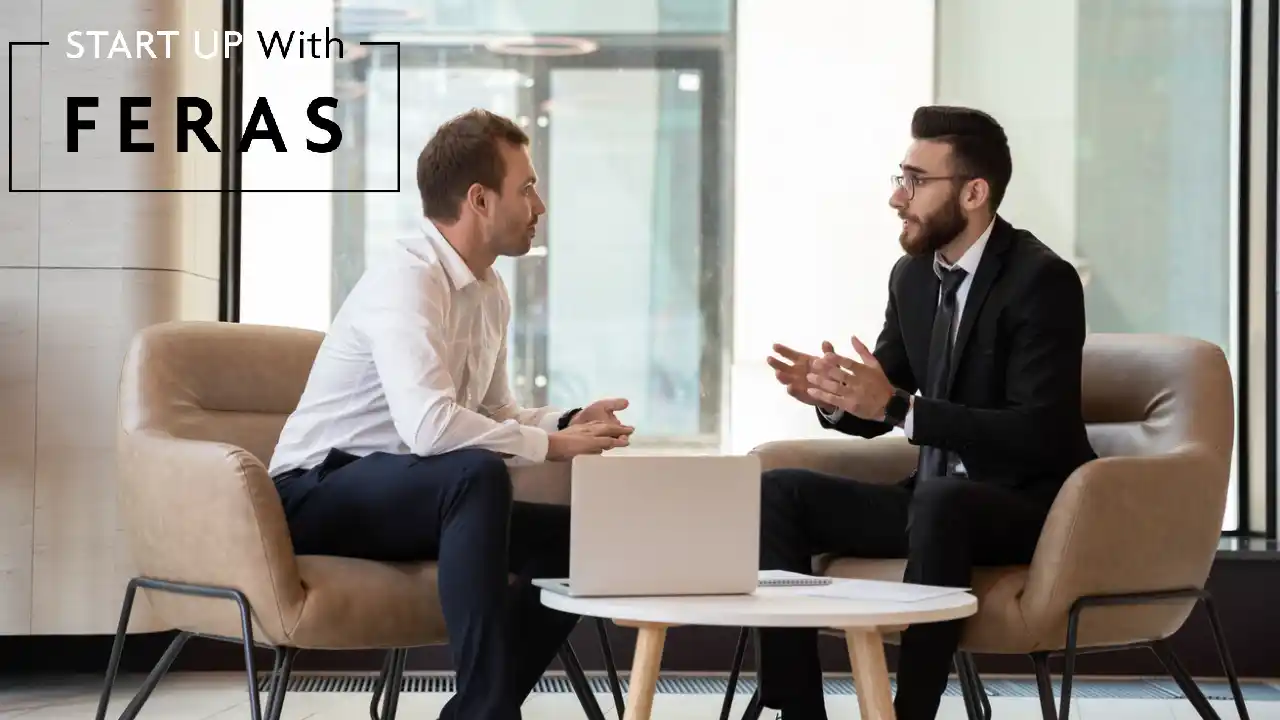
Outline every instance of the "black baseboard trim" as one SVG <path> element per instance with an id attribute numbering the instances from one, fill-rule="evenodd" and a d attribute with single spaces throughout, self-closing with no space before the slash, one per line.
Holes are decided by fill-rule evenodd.
<path id="1" fill-rule="evenodd" d="M 1280 595 L 1280 563 L 1222 556 L 1215 564 L 1207 587 L 1215 597 L 1236 667 L 1242 678 L 1280 678 L 1280 615 L 1274 612 L 1274 598 Z M 86 636 L 0 636 L 0 675 L 104 674 L 113 638 L 108 635 Z M 672 672 L 727 672 L 732 662 L 738 630 L 734 628 L 687 627 L 669 632 L 662 669 Z M 1193 676 L 1217 679 L 1223 675 L 1204 609 L 1197 609 L 1170 643 Z M 1163 676 L 1165 671 L 1153 654 L 1143 649 L 1078 656 L 1075 671 L 1082 676 Z M 174 663 L 174 671 L 243 671 L 245 661 L 239 644 L 193 637 Z M 294 667 L 299 672 L 379 671 L 386 654 L 376 651 L 341 652 L 300 652 Z M 121 673 L 147 673 L 165 650 L 175 633 L 129 635 L 122 658 Z M 583 666 L 590 672 L 605 668 L 593 622 L 583 622 L 571 638 Z M 1003 675 L 1028 675 L 1034 670 L 1027 656 L 976 656 L 980 672 Z M 407 671 L 441 671 L 453 668 L 447 646 L 411 650 L 406 667 Z M 848 671 L 848 657 L 842 639 L 824 636 L 820 646 L 824 668 L 831 673 Z M 633 652 L 635 631 L 610 625 L 609 629 L 615 657 L 625 671 Z M 260 649 L 259 667 L 271 668 L 272 653 Z M 886 648 L 891 671 L 896 665 L 897 647 Z M 750 651 L 743 670 L 753 671 Z"/>

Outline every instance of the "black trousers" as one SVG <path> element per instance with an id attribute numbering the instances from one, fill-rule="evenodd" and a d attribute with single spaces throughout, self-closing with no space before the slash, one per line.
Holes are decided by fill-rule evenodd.
<path id="1" fill-rule="evenodd" d="M 1045 493 L 1023 492 L 962 477 L 941 477 L 912 486 L 906 483 L 886 485 L 867 484 L 802 470 L 767 470 L 762 479 L 761 568 L 810 573 L 814 554 L 830 553 L 869 558 L 907 558 L 906 582 L 968 588 L 973 566 L 1029 563 L 1053 498 Z M 784 710 L 784 717 L 825 718 L 816 630 L 761 629 L 759 683 L 763 706 Z M 899 720 L 932 720 L 937 712 L 958 646 L 963 621 L 912 625 L 903 634 L 898 667 L 895 709 Z"/>
<path id="2" fill-rule="evenodd" d="M 513 502 L 510 476 L 502 457 L 489 451 L 470 449 L 429 457 L 377 453 L 361 458 L 335 451 L 318 467 L 299 474 L 285 474 L 276 479 L 297 554 L 333 555 L 384 561 L 437 561 L 439 590 L 457 676 L 457 692 L 441 712 L 441 719 L 508 720 L 520 718 L 520 708 L 579 619 L 550 609 L 539 603 L 539 591 L 529 583 L 532 578 L 568 576 L 569 508 L 562 506 Z M 519 576 L 514 585 L 509 582 L 509 572 Z"/>

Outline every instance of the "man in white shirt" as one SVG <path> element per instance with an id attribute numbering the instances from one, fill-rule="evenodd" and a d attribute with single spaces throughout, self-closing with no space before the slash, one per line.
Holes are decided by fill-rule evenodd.
<path id="1" fill-rule="evenodd" d="M 508 291 L 493 265 L 498 256 L 521 256 L 530 250 L 539 217 L 547 210 L 538 194 L 526 133 L 509 120 L 478 109 L 443 123 L 418 157 L 417 178 L 425 215 L 422 237 L 402 241 L 392 256 L 363 275 L 337 313 L 322 344 L 296 411 L 287 420 L 269 467 L 283 502 L 296 552 L 392 561 L 438 560 L 439 590 L 457 673 L 458 691 L 441 712 L 441 719 L 510 720 L 519 717 L 522 704 L 579 619 L 542 607 L 530 579 L 568 574 L 569 508 L 513 502 L 508 463 L 561 461 L 626 445 L 633 430 L 616 418 L 628 401 L 608 398 L 574 411 L 520 408 L 508 384 L 506 335 L 511 313 Z M 512 587 L 508 572 L 520 578 Z"/>
<path id="2" fill-rule="evenodd" d="M 1026 230 L 1018 229 L 997 214 L 1013 170 L 1005 132 L 988 114 L 967 108 L 923 107 L 912 117 L 912 138 L 889 203 L 903 221 L 899 242 L 906 253 L 891 270 L 885 319 L 873 352 L 854 337 L 852 357 L 841 356 L 826 342 L 821 355 L 809 355 L 778 345 L 768 361 L 792 397 L 814 406 L 821 425 L 855 437 L 872 438 L 899 428 L 920 450 L 916 472 L 894 484 L 858 482 L 859 467 L 842 468 L 841 477 L 795 468 L 773 469 L 762 477 L 761 568 L 810 572 L 813 555 L 827 554 L 906 559 L 905 581 L 970 588 L 974 566 L 1028 564 L 1057 491 L 1073 470 L 1093 458 L 1081 412 L 1081 372 L 1085 326 L 1083 291 L 1076 269 Z M 764 706 L 782 709 L 782 720 L 821 720 L 826 717 L 815 632 L 767 629 L 760 631 L 760 699 Z M 913 625 L 903 633 L 897 673 L 896 716 L 901 720 L 929 720 L 936 715 L 961 637 L 962 621 Z"/>

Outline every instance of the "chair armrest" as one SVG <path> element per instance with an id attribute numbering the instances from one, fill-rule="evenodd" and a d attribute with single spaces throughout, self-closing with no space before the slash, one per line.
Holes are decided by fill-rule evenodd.
<path id="1" fill-rule="evenodd" d="M 571 463 L 565 462 L 551 461 L 533 464 L 514 464 L 508 466 L 513 487 L 514 500 L 523 502 L 568 505 L 571 497 Z"/>
<path id="2" fill-rule="evenodd" d="M 919 449 L 910 444 L 906 438 L 898 436 L 882 436 L 871 440 L 856 438 L 792 440 L 768 442 L 750 451 L 760 457 L 763 470 L 782 468 L 799 468 L 865 482 L 887 484 L 903 480 L 916 468 Z"/>
<path id="3" fill-rule="evenodd" d="M 1108 457 L 1089 462 L 1070 476 L 1060 491 L 1046 521 L 1031 564 L 1022 603 L 1024 616 L 1032 633 L 1042 635 L 1065 629 L 1068 612 L 1078 597 L 1203 587 L 1213 563 L 1221 532 L 1229 470 L 1222 462 L 1192 451 L 1178 451 L 1167 455 L 1148 457 Z M 1184 621 L 1192 603 L 1177 604 L 1161 614 L 1165 617 L 1155 634 L 1169 635 Z M 1152 615 L 1150 605 L 1137 612 Z"/>
<path id="4" fill-rule="evenodd" d="M 119 506 L 135 566 L 143 577 L 238 589 L 247 595 L 260 628 L 275 638 L 287 638 L 301 611 L 304 593 L 282 504 L 265 467 L 247 451 L 225 443 L 183 439 L 147 430 L 119 434 Z M 179 628 L 204 623 L 218 625 L 235 617 L 235 606 L 224 600 L 215 617 L 197 609 L 191 613 L 192 604 L 149 594 L 150 604 L 165 621 Z"/>

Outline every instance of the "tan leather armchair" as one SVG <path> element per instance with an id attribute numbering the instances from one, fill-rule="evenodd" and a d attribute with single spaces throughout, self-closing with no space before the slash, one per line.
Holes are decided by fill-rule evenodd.
<path id="1" fill-rule="evenodd" d="M 1030 566 L 978 568 L 972 585 L 980 610 L 966 622 L 957 666 L 971 718 L 991 714 L 970 653 L 1030 654 L 1035 662 L 1044 717 L 1056 717 L 1047 658 L 1061 653 L 1065 659 L 1060 717 L 1068 716 L 1073 659 L 1078 650 L 1151 646 L 1203 716 L 1209 705 L 1164 641 L 1180 629 L 1199 600 L 1205 602 L 1242 718 L 1247 715 L 1213 605 L 1204 588 L 1219 543 L 1232 465 L 1235 414 L 1232 378 L 1225 355 L 1217 346 L 1194 339 L 1151 335 L 1093 334 L 1086 341 L 1083 372 L 1083 410 L 1092 444 L 1100 458 L 1078 469 L 1064 484 L 1053 506 Z M 918 449 L 900 436 L 885 436 L 871 441 L 853 438 L 772 442 L 755 449 L 765 468 L 802 467 L 872 482 L 896 482 L 906 477 L 916 465 Z M 815 570 L 830 576 L 901 581 L 906 561 L 823 556 L 815 559 Z"/>
<path id="2" fill-rule="evenodd" d="M 294 656 L 301 650 L 387 649 L 389 658 L 370 709 L 373 716 L 385 683 L 382 718 L 394 717 L 407 648 L 448 643 L 438 596 L 435 562 L 396 564 L 335 557 L 295 556 L 280 500 L 265 468 L 284 422 L 299 400 L 323 334 L 306 330 L 215 322 L 170 322 L 139 331 L 126 355 L 120 383 L 118 448 L 120 512 L 138 574 L 128 585 L 97 718 L 103 720 L 119 663 L 132 606 L 140 589 L 162 625 L 180 631 L 124 715 L 135 714 L 190 637 L 200 635 L 244 644 L 253 719 L 261 718 L 253 646 L 274 647 L 277 661 L 270 680 L 268 718 L 279 718 Z M 512 473 L 517 498 L 562 503 L 569 501 L 568 465 L 548 463 Z M 586 681 L 579 665 L 570 677 Z"/>

